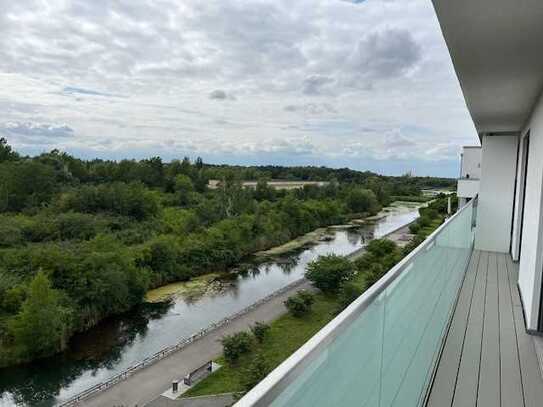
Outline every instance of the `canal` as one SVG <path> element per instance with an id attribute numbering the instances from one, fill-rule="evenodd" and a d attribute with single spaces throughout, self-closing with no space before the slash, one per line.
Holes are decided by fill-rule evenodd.
<path id="1" fill-rule="evenodd" d="M 167 302 L 146 303 L 121 316 L 104 321 L 89 331 L 75 336 L 71 341 L 69 350 L 58 356 L 30 364 L 0 370 L 0 407 L 17 406 L 52 406 L 124 370 L 135 363 L 215 322 L 235 313 L 279 289 L 303 277 L 307 263 L 314 260 L 320 255 L 332 253 L 346 255 L 360 248 L 371 239 L 379 238 L 412 221 L 419 215 L 416 206 L 394 206 L 386 210 L 381 218 L 372 223 L 364 224 L 355 228 L 331 228 L 327 231 L 326 238 L 305 246 L 287 255 L 248 268 L 245 272 L 216 277 L 210 280 L 210 286 L 196 294 L 192 291 L 175 295 Z"/>

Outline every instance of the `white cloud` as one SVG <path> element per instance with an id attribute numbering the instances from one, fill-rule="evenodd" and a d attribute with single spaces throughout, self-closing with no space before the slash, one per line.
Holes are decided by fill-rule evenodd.
<path id="1" fill-rule="evenodd" d="M 32 1 L 0 2 L 0 107 L 4 122 L 64 125 L 74 130 L 69 137 L 54 137 L 54 146 L 73 151 L 116 151 L 121 155 L 141 148 L 155 155 L 166 147 L 171 154 L 234 154 L 287 153 L 312 155 L 323 162 L 357 154 L 385 161 L 401 156 L 424 161 L 432 159 L 456 159 L 458 145 L 476 142 L 475 132 L 468 115 L 430 2 L 415 0 L 392 1 L 284 0 L 199 0 L 147 2 Z M 16 148 L 27 148 L 33 139 L 12 132 L 10 138 Z"/>

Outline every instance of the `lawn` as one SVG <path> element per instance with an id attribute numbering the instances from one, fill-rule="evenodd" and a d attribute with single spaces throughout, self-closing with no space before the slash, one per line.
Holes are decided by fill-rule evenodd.
<path id="1" fill-rule="evenodd" d="M 182 396 L 187 397 L 243 391 L 243 380 L 247 367 L 256 354 L 261 354 L 270 370 L 274 368 L 287 358 L 306 342 L 327 323 L 337 315 L 338 305 L 337 298 L 318 293 L 316 297 L 311 312 L 303 318 L 296 318 L 287 313 L 270 324 L 271 328 L 263 343 L 255 343 L 251 352 L 240 359 L 235 366 L 229 365 L 222 357 L 217 360 L 223 367 L 196 385 Z"/>

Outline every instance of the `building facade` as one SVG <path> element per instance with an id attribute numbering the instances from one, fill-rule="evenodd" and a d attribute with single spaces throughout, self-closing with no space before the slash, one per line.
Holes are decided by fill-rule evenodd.
<path id="1" fill-rule="evenodd" d="M 475 197 L 479 192 L 479 184 L 481 172 L 481 147 L 477 146 L 464 146 L 462 150 L 460 162 L 460 175 L 457 186 L 457 195 L 459 199 L 459 207 L 464 206 L 467 202 Z"/>

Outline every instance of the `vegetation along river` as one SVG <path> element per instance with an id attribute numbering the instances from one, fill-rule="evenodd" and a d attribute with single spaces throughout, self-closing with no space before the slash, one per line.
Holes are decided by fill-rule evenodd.
<path id="1" fill-rule="evenodd" d="M 375 222 L 363 224 L 355 228 L 330 228 L 325 233 L 326 238 L 321 238 L 296 250 L 250 267 L 247 271 L 234 274 L 206 276 L 192 282 L 168 286 L 149 293 L 148 298 L 157 302 L 149 302 L 117 318 L 110 318 L 92 329 L 73 338 L 68 351 L 61 355 L 23 366 L 0 369 L 0 406 L 52 406 L 120 372 L 137 362 L 209 325 L 237 312 L 279 289 L 303 277 L 306 264 L 323 254 L 333 253 L 345 255 L 358 249 L 373 238 L 379 238 L 412 221 L 418 216 L 417 206 L 411 205 L 388 208 Z M 155 301 L 167 297 L 168 301 Z"/>

